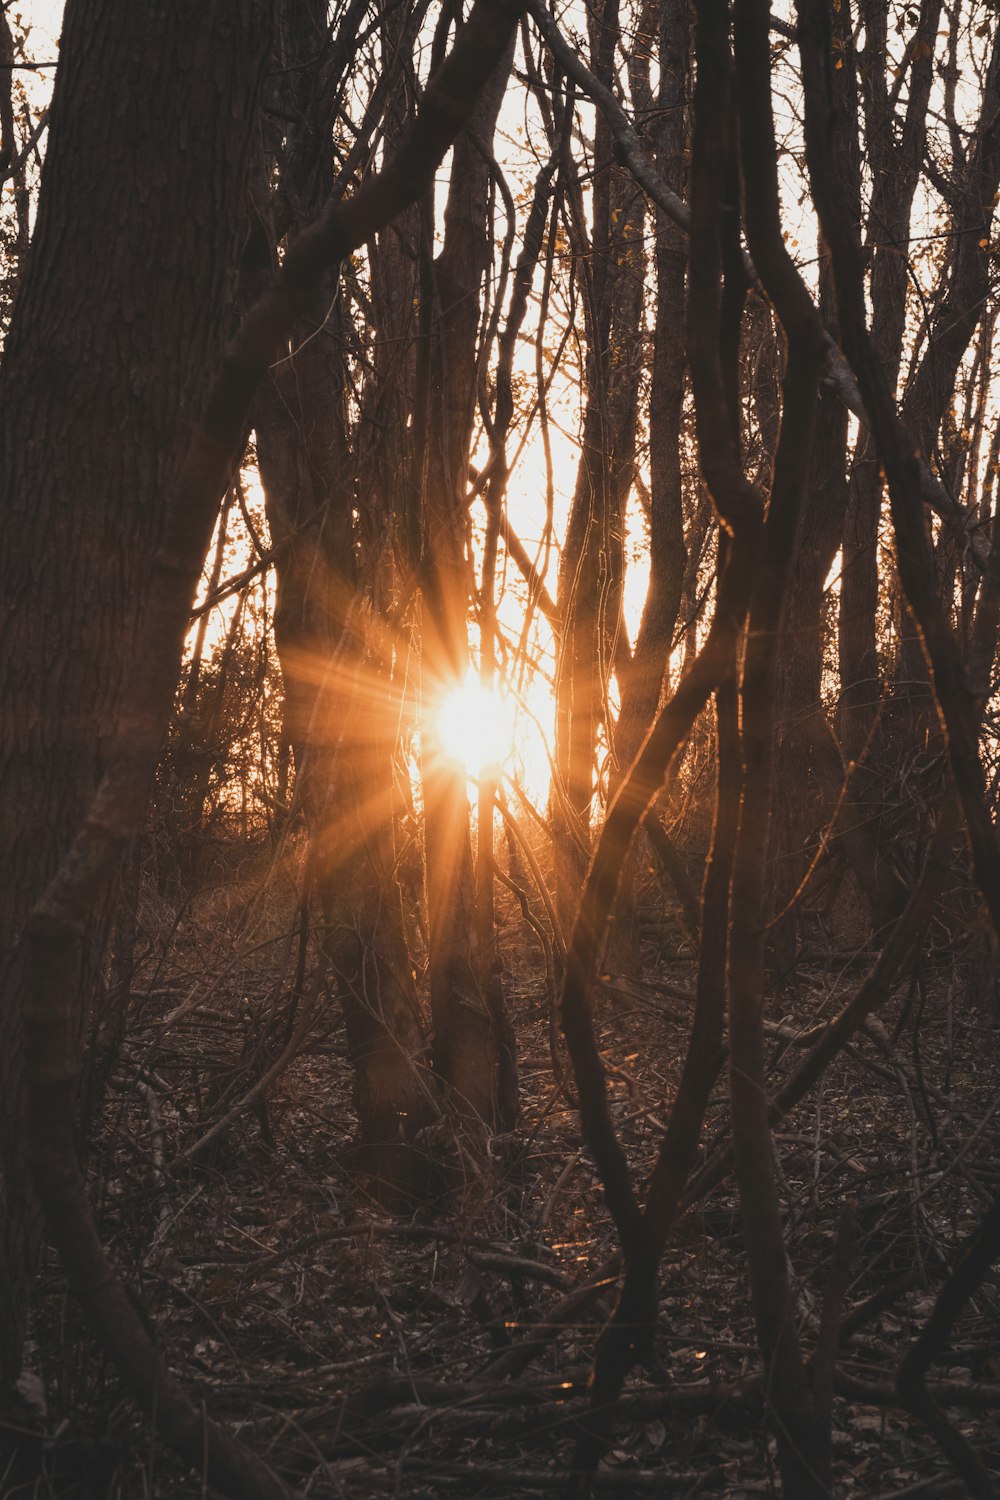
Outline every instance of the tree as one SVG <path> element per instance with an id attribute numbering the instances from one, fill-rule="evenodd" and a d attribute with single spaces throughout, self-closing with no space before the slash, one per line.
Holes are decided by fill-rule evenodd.
<path id="1" fill-rule="evenodd" d="M 154 565 L 135 660 L 104 777 L 73 843 L 32 912 L 25 943 L 27 1070 L 27 1155 L 49 1230 L 80 1298 L 122 1370 L 174 1446 L 193 1465 L 204 1458 L 209 1474 L 230 1492 L 272 1496 L 286 1493 L 284 1486 L 220 1429 L 207 1424 L 167 1371 L 158 1350 L 103 1256 L 77 1161 L 73 1125 L 81 967 L 96 912 L 107 894 L 125 844 L 136 833 L 177 681 L 195 584 L 205 558 L 219 505 L 243 446 L 252 394 L 291 331 L 299 305 L 311 302 L 325 273 L 417 198 L 468 115 L 508 44 L 516 17 L 486 2 L 460 32 L 454 50 L 433 78 L 421 115 L 383 171 L 346 205 L 333 199 L 319 220 L 287 250 L 276 288 L 261 297 L 240 326 L 176 476 Z"/>
<path id="2" fill-rule="evenodd" d="M 235 271 L 247 220 L 247 181 L 261 72 L 270 29 L 270 6 L 255 0 L 232 7 L 121 5 L 113 9 L 73 0 L 67 7 L 38 216 L 0 368 L 2 479 L 0 506 L 8 539 L 0 564 L 3 634 L 0 733 L 5 881 L 0 911 L 0 1016 L 10 1044 L 4 1051 L 0 1137 L 0 1362 L 5 1383 L 17 1375 L 27 1310 L 26 1278 L 37 1233 L 23 1162 L 20 1032 L 24 927 L 30 910 L 64 858 L 105 766 L 143 606 L 152 555 L 163 531 L 163 489 L 172 484 L 232 317 Z M 100 993 L 107 911 L 95 911 L 85 961 L 87 986 L 102 1022 Z M 114 110 L 107 109 L 109 78 L 116 79 Z"/>
<path id="3" fill-rule="evenodd" d="M 566 1495 L 589 1495 L 619 1422 L 637 1411 L 738 1406 L 771 1432 L 785 1495 L 827 1496 L 837 1480 L 833 1392 L 909 1411 L 977 1496 L 995 1485 L 928 1372 L 1000 1249 L 994 1192 L 977 1181 L 935 1243 L 942 1288 L 910 1348 L 900 1336 L 878 1383 L 839 1363 L 848 1333 L 907 1292 L 880 1272 L 847 1205 L 836 1223 L 787 1169 L 797 1138 L 777 1128 L 824 1079 L 899 1081 L 913 1110 L 905 1172 L 893 1185 L 919 1239 L 927 1202 L 988 1128 L 976 1120 L 944 1167 L 937 1103 L 955 1131 L 954 1095 L 929 1083 L 919 1033 L 946 964 L 949 1010 L 977 924 L 1000 935 L 995 689 L 1000 597 L 995 511 L 993 207 L 1000 176 L 996 22 L 968 0 L 940 9 L 800 0 L 794 26 L 757 0 L 590 6 L 584 43 L 542 4 L 402 5 L 277 5 L 260 114 L 253 109 L 269 14 L 248 10 L 246 46 L 219 74 L 246 105 L 215 147 L 234 224 L 250 201 L 250 235 L 220 233 L 199 291 L 217 339 L 239 257 L 241 319 L 195 421 L 177 388 L 185 357 L 168 314 L 149 362 L 152 416 L 110 464 L 106 404 L 78 405 L 41 378 L 69 325 L 65 296 L 40 292 L 59 262 L 67 204 L 86 222 L 86 324 L 113 331 L 101 374 L 124 404 L 144 364 L 123 334 L 146 230 L 137 217 L 114 308 L 99 264 L 105 202 L 80 190 L 65 100 L 91 89 L 87 0 L 74 0 L 36 234 L 3 369 L 17 556 L 10 583 L 53 615 L 43 651 L 16 607 L 3 724 L 16 750 L 24 696 L 52 655 L 65 665 L 69 732 L 85 717 L 91 750 L 72 765 L 42 718 L 22 761 L 0 762 L 8 792 L 35 798 L 14 826 L 18 878 L 29 827 L 48 830 L 33 889 L 11 898 L 27 1116 L 7 1119 L 8 1197 L 21 1210 L 21 1148 L 70 1284 L 130 1388 L 184 1462 L 230 1493 L 283 1497 L 288 1485 L 205 1415 L 168 1368 L 100 1243 L 76 1140 L 81 1016 L 109 1017 L 98 986 L 121 855 L 139 833 L 157 763 L 192 810 L 187 896 L 200 900 L 203 790 L 192 717 L 215 649 L 225 658 L 252 619 L 253 690 L 238 726 L 241 797 L 257 797 L 269 870 L 254 900 L 276 903 L 279 864 L 295 900 L 263 995 L 212 1000 L 240 1043 L 210 1099 L 125 1054 L 141 1088 L 169 1091 L 180 1124 L 151 1123 L 149 1201 L 253 1109 L 270 1171 L 291 1162 L 266 1101 L 321 1023 L 333 1077 L 350 1077 L 358 1139 L 349 1174 L 381 1208 L 260 1249 L 258 1271 L 361 1237 L 429 1244 L 467 1258 L 447 1325 L 469 1333 L 468 1384 L 433 1380 L 414 1365 L 375 1381 L 335 1414 L 329 1450 L 438 1481 L 422 1452 L 441 1457 L 446 1480 L 539 1488 L 551 1475 L 469 1465 L 470 1409 L 500 1445 L 574 1431 Z M 659 1271 L 682 1214 L 732 1179 L 739 1266 L 707 1309 L 756 1337 L 757 1369 L 706 1391 L 632 1375 L 650 1357 L 674 1361 L 684 1309 L 659 1307 Z M 71 547 L 51 545 L 67 459 L 40 440 L 61 422 L 85 463 L 144 485 L 113 592 L 100 591 L 95 548 L 115 511 L 91 481 Z M 460 700 L 484 719 L 495 687 L 554 728 L 546 776 L 479 737 L 474 758 L 448 734 L 441 703 L 476 676 L 481 694 Z M 535 1246 L 577 1165 L 551 1120 L 571 1105 L 606 1206 L 572 1214 L 604 1252 L 589 1279 Z M 552 1382 L 499 1390 L 610 1289 L 587 1390 L 554 1354 Z M 261 685 L 271 649 L 271 588 L 287 773 L 273 796 Z M 210 106 L 198 90 L 123 154 L 132 171 L 163 132 L 171 139 Z M 213 606 L 254 582 L 262 607 L 237 606 L 224 645 L 208 646 Z M 194 33 L 168 34 L 155 98 L 171 97 Z M 625 523 L 642 507 L 650 580 L 639 600 Z M 643 829 L 671 882 L 650 893 L 635 838 Z M 260 784 L 246 774 L 245 723 L 260 724 Z M 606 989 L 644 1003 L 641 1023 L 608 1012 Z M 86 644 L 79 683 L 63 632 L 77 618 Z M 329 1041 L 327 987 L 344 1019 L 344 1058 Z M 260 475 L 267 526 L 233 474 Z M 152 22 L 131 12 L 114 34 L 136 46 Z M 246 560 L 224 581 L 226 549 L 244 527 Z M 434 1223 L 386 1216 L 423 1205 L 437 1191 Z M 23 1265 L 32 1227 L 21 1212 L 11 1264 Z M 516 1283 L 503 1303 L 480 1285 L 493 1274 Z M 46 502 L 37 527 L 25 515 L 29 483 Z M 824 1283 L 814 1300 L 799 1295 L 799 1267 Z M 198 985 L 166 1018 L 199 1013 Z M 820 952 L 805 928 L 820 918 L 832 929 Z M 538 1061 L 547 1005 L 551 1074 Z M 96 652 L 112 661 L 114 681 L 97 683 Z M 652 914 L 663 964 L 642 944 Z M 523 1286 L 559 1289 L 551 1309 Z M 685 862 L 706 870 L 699 902 Z"/>
<path id="4" fill-rule="evenodd" d="M 363 1155 L 379 1193 L 388 1201 L 415 1189 L 420 1175 L 407 1144 L 433 1115 L 433 1085 L 426 1072 L 426 1045 L 407 949 L 394 866 L 394 717 L 401 696 L 370 613 L 377 608 L 380 572 L 388 563 L 377 527 L 360 536 L 352 515 L 361 462 L 347 406 L 350 376 L 345 287 L 333 272 L 256 398 L 254 419 L 259 463 L 272 542 L 277 546 L 275 640 L 285 683 L 285 730 L 298 772 L 297 786 L 312 844 L 306 884 L 314 888 L 321 911 L 323 946 L 335 978 L 347 1026 Z M 323 148 L 331 132 L 330 103 L 353 61 L 349 27 L 332 57 L 316 51 L 324 30 L 325 6 L 310 11 L 293 5 L 282 12 L 286 88 L 278 100 L 281 117 L 299 121 L 298 131 L 279 130 L 259 175 L 263 184 L 278 169 L 276 193 L 261 198 L 261 266 L 248 283 L 248 294 L 274 272 L 279 247 L 314 219 L 332 188 Z M 399 499 L 398 483 L 379 499 L 390 526 Z M 386 65 L 401 82 L 407 53 L 400 45 Z"/>
<path id="5" fill-rule="evenodd" d="M 444 217 L 444 242 L 430 269 L 430 340 L 424 468 L 421 485 L 425 571 L 423 586 L 421 689 L 430 706 L 463 680 L 469 663 L 465 496 L 478 382 L 470 378 L 485 350 L 477 346 L 480 321 L 480 290 L 490 255 L 488 208 L 490 149 L 513 55 L 513 42 L 481 95 L 467 130 L 456 140 Z M 464 768 L 451 763 L 434 739 L 432 721 L 423 751 L 430 991 L 436 1069 L 462 1110 L 490 1125 L 513 1125 L 518 1109 L 516 1056 L 491 937 L 480 929 Z"/>

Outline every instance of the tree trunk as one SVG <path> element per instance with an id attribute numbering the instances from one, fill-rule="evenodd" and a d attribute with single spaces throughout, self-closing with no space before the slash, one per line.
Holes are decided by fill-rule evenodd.
<path id="1" fill-rule="evenodd" d="M 935 39 L 941 8 L 940 0 L 922 0 L 918 33 L 927 45 L 915 50 L 907 106 L 901 131 L 897 132 L 885 70 L 874 61 L 886 55 L 888 14 L 885 0 L 858 0 L 867 42 L 859 71 L 868 158 L 872 167 L 872 198 L 868 218 L 877 244 L 871 272 L 872 340 L 892 385 L 899 376 L 906 310 L 911 206 L 924 154 Z M 841 690 L 837 725 L 845 762 L 856 765 L 852 778 L 853 809 L 846 820 L 878 840 L 878 824 L 887 798 L 880 716 L 882 700 L 882 666 L 879 653 L 879 532 L 883 479 L 872 435 L 862 427 L 855 446 L 844 527 L 839 622 L 839 659 Z M 874 883 L 865 890 L 876 929 L 893 913 L 879 898 L 885 874 L 875 862 Z"/>
<path id="2" fill-rule="evenodd" d="M 269 19 L 267 0 L 245 0 L 223 7 L 184 0 L 176 5 L 72 0 L 66 9 L 36 228 L 17 298 L 0 379 L 0 510 L 8 543 L 0 552 L 0 775 L 3 787 L 3 858 L 7 877 L 0 914 L 0 1016 L 6 1041 L 0 1086 L 0 1373 L 9 1380 L 18 1370 L 27 1303 L 27 1277 L 34 1235 L 20 1154 L 22 1064 L 18 1048 L 22 976 L 17 940 L 28 912 L 63 856 L 94 789 L 115 720 L 151 555 L 162 524 L 160 504 L 207 388 L 232 311 L 233 274 L 245 224 L 247 165 Z"/>
<path id="3" fill-rule="evenodd" d="M 621 708 L 615 731 L 616 767 L 610 779 L 609 793 L 615 795 L 659 706 L 679 612 L 686 560 L 681 461 L 681 430 L 684 390 L 684 300 L 687 245 L 679 230 L 659 208 L 655 213 L 656 307 L 652 355 L 652 382 L 649 405 L 649 584 L 631 664 L 621 688 Z M 685 101 L 689 69 L 686 8 L 675 0 L 667 0 L 660 10 L 659 39 L 660 86 L 654 115 L 656 167 L 664 181 L 683 198 L 686 188 L 685 155 L 689 138 Z M 639 966 L 639 920 L 636 887 L 641 852 L 634 846 L 625 865 L 609 945 L 609 963 L 617 970 Z"/>
<path id="4" fill-rule="evenodd" d="M 588 241 L 579 189 L 572 193 L 575 235 L 580 256 L 587 343 L 586 394 L 581 453 L 559 573 L 558 604 L 563 625 L 556 670 L 556 764 L 562 785 L 553 805 L 558 903 L 564 928 L 570 928 L 589 857 L 597 735 L 603 722 L 612 756 L 616 750 L 608 703 L 611 676 L 628 657 L 621 611 L 624 564 L 625 509 L 634 474 L 637 404 L 641 348 L 635 332 L 642 327 L 645 202 L 628 173 L 614 162 L 612 132 L 603 114 L 595 122 L 592 230 Z M 620 23 L 617 0 L 608 0 L 590 16 L 591 46 L 596 77 L 609 84 Z"/>
<path id="5" fill-rule="evenodd" d="M 433 265 L 433 336 L 431 346 L 429 419 L 423 509 L 426 579 L 423 590 L 421 675 L 424 718 L 422 765 L 425 811 L 430 987 L 435 1067 L 460 1111 L 492 1128 L 512 1125 L 517 1113 L 516 1053 L 491 948 L 485 952 L 480 929 L 465 768 L 449 760 L 435 738 L 435 715 L 442 698 L 464 681 L 469 665 L 468 630 L 471 572 L 466 550 L 466 492 L 475 395 L 481 284 L 490 258 L 489 151 L 513 56 L 513 43 L 481 95 L 468 127 L 455 144 L 445 216 L 444 244 Z"/>
<path id="6" fill-rule="evenodd" d="M 394 790 L 392 763 L 396 724 L 392 688 L 349 625 L 349 640 L 340 649 L 356 666 L 354 692 L 348 693 L 339 672 L 320 696 L 317 719 L 340 726 L 339 737 L 311 746 L 304 771 L 306 816 L 310 834 L 310 868 L 322 915 L 322 946 L 334 972 L 345 1019 L 359 1125 L 360 1165 L 377 1197 L 389 1208 L 419 1196 L 427 1183 L 421 1160 L 408 1144 L 434 1114 L 434 1097 L 412 966 L 406 944 L 393 834 Z"/>
<path id="7" fill-rule="evenodd" d="M 302 320 L 292 351 L 263 384 L 254 410 L 258 457 L 276 563 L 275 639 L 284 678 L 286 734 L 293 750 L 310 841 L 309 874 L 322 915 L 321 942 L 335 975 L 346 1024 L 364 1169 L 385 1203 L 420 1189 L 406 1143 L 427 1121 L 430 1103 L 427 1080 L 421 1076 L 425 1046 L 396 880 L 393 835 L 394 695 L 386 664 L 367 640 L 360 600 L 372 584 L 361 577 L 354 521 L 355 463 L 346 416 L 346 349 L 341 333 L 345 292 L 333 277 L 324 288 L 311 317 Z M 331 186 L 321 165 L 330 128 L 321 99 L 309 92 L 287 102 L 312 150 L 296 137 L 286 142 L 279 158 L 283 200 L 295 206 L 285 232 L 292 234 L 318 212 Z M 282 34 L 290 89 L 301 88 L 302 70 L 325 26 L 325 4 L 310 16 L 297 4 L 286 9 Z M 377 553 L 367 571 L 378 573 Z"/>

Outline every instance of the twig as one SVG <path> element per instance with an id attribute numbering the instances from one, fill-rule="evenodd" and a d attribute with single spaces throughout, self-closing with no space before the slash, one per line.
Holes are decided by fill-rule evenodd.
<path id="1" fill-rule="evenodd" d="M 531 0 L 528 9 L 542 36 L 565 73 L 597 107 L 607 120 L 622 160 L 654 204 L 684 233 L 691 233 L 691 208 L 668 186 L 651 161 L 639 136 L 612 91 L 599 81 L 563 35 L 541 0 Z M 972 518 L 952 499 L 923 456 L 915 454 L 922 500 L 951 525 L 961 543 L 966 543 L 978 569 L 985 572 L 989 562 L 990 542 L 982 532 L 971 525 Z M 825 343 L 824 385 L 829 387 L 866 428 L 873 426 L 854 374 L 831 335 L 824 331 Z M 752 263 L 748 258 L 746 268 L 751 281 L 758 279 Z"/>
<path id="2" fill-rule="evenodd" d="M 513 1279 L 521 1277 L 542 1282 L 564 1293 L 570 1292 L 574 1285 L 571 1278 L 556 1268 L 526 1257 L 503 1252 L 478 1250 L 471 1247 L 465 1251 L 468 1259 L 477 1268 L 494 1271 Z"/>
<path id="3" fill-rule="evenodd" d="M 582 1310 L 604 1294 L 610 1292 L 616 1283 L 621 1264 L 621 1257 L 617 1255 L 606 1262 L 594 1280 L 570 1292 L 548 1311 L 544 1320 L 532 1336 L 514 1345 L 492 1360 L 480 1373 L 483 1380 L 502 1380 L 521 1373 L 551 1342 L 562 1327 L 573 1321 Z"/>
<path id="4" fill-rule="evenodd" d="M 172 1160 L 170 1165 L 172 1169 L 182 1162 L 196 1158 L 216 1138 L 230 1127 L 264 1092 L 269 1085 L 286 1070 L 297 1054 L 302 1043 L 321 1008 L 304 1006 L 293 1033 L 277 1058 L 236 1103 L 202 1135 L 194 1142 L 179 1152 Z"/>

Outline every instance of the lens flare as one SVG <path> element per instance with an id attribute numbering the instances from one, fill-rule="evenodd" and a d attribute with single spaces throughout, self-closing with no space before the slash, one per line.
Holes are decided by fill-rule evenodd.
<path id="1" fill-rule="evenodd" d="M 444 696 L 437 711 L 435 727 L 441 750 L 447 758 L 463 765 L 468 774 L 477 777 L 486 771 L 500 768 L 511 752 L 514 721 L 513 703 L 503 695 L 485 690 L 474 672 L 470 671 L 464 681 Z"/>

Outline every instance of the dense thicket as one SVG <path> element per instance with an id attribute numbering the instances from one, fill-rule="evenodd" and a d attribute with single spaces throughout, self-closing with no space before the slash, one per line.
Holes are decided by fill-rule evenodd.
<path id="1" fill-rule="evenodd" d="M 0 1410 L 8 1487 L 73 1493 L 50 1435 L 73 1409 L 94 1492 L 139 1493 L 142 1442 L 83 1440 L 120 1392 L 143 1407 L 174 1457 L 158 1483 L 181 1494 L 186 1470 L 232 1495 L 404 1491 L 409 1494 L 778 1489 L 788 1497 L 903 1491 L 936 1456 L 945 1469 L 918 1493 L 996 1495 L 993 1367 L 1000 1233 L 992 1106 L 1000 893 L 996 703 L 1000 584 L 994 208 L 1000 192 L 1000 30 L 980 0 L 805 0 L 779 17 L 761 0 L 600 0 L 574 7 L 264 0 L 163 8 L 67 0 L 51 103 L 43 105 L 30 15 L 3 13 L 0 46 L 4 346 L 0 377 L 0 1026 Z M 374 1351 L 319 1328 L 310 1277 L 351 1284 L 351 1245 L 369 1235 L 455 1255 L 466 1268 L 448 1296 L 462 1375 L 443 1379 L 424 1289 L 383 1298 L 398 1351 Z M 275 1207 L 250 1280 L 225 1287 L 229 1334 L 210 1311 L 260 1182 L 314 1227 L 286 1238 Z M 203 1342 L 244 1362 L 243 1423 L 214 1367 L 203 1395 L 170 1346 L 182 1296 Z M 295 1265 L 298 1289 L 282 1307 L 283 1353 L 241 1342 L 254 1276 Z M 895 1415 L 911 1464 L 850 1463 L 870 1406 Z M 53 1311 L 66 1286 L 110 1367 L 67 1355 L 82 1335 Z M 554 1206 L 581 1169 L 602 1189 L 573 1212 Z M 723 1417 L 721 1464 L 690 1424 Z M 709 1380 L 686 1384 L 682 1351 L 697 1342 Z M 698 1264 L 688 1318 L 668 1286 Z M 212 1203 L 185 1262 L 185 1215 Z"/>

